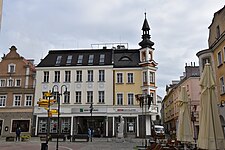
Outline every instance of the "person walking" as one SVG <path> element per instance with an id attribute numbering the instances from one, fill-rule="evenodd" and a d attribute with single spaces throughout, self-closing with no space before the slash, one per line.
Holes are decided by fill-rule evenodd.
<path id="1" fill-rule="evenodd" d="M 16 141 L 20 141 L 20 138 L 21 130 L 19 126 L 16 130 Z"/>

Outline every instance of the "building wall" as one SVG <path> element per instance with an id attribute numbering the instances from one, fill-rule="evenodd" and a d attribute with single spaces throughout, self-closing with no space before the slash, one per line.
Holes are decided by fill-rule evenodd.
<path id="1" fill-rule="evenodd" d="M 31 134 L 32 130 L 31 128 L 32 122 L 33 107 L 35 79 L 35 69 L 33 64 L 18 54 L 15 46 L 12 46 L 9 53 L 3 57 L 0 63 L 0 81 L 1 79 L 0 94 L 2 96 L 6 96 L 5 105 L 4 105 L 0 106 L 0 135 L 3 136 L 15 135 L 15 128 L 19 126 L 22 130 L 22 134 Z M 15 95 L 20 96 L 20 104 L 15 107 L 14 98 Z M 9 64 L 15 66 L 15 72 L 8 72 Z M 29 104 L 30 105 L 26 105 L 26 96 L 30 96 L 31 100 Z M 13 84 L 9 86 L 9 80 L 13 80 Z M 3 80 L 5 80 L 5 85 L 3 85 Z"/>

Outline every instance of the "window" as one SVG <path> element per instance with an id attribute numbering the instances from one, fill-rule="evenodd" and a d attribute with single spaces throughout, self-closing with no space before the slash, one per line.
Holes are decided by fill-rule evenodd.
<path id="1" fill-rule="evenodd" d="M 147 72 L 145 72 L 147 71 L 143 72 L 143 82 L 146 83 L 147 81 Z"/>
<path id="2" fill-rule="evenodd" d="M 6 80 L 4 79 L 0 79 L 0 87 L 5 87 L 6 85 Z"/>
<path id="3" fill-rule="evenodd" d="M 222 76 L 220 79 L 220 82 L 221 94 L 224 94 L 225 93 L 225 89 L 224 78 Z"/>
<path id="4" fill-rule="evenodd" d="M 57 124 L 57 119 L 56 118 L 52 118 L 50 124 L 50 133 L 57 133 L 58 123 Z"/>
<path id="5" fill-rule="evenodd" d="M 105 81 L 105 71 L 103 70 L 99 70 L 99 81 Z"/>
<path id="6" fill-rule="evenodd" d="M 44 71 L 44 75 L 43 82 L 46 82 L 44 83 L 49 82 L 49 71 Z"/>
<path id="7" fill-rule="evenodd" d="M 225 48 L 224 46 L 223 52 L 224 56 L 223 54 L 224 58 L 224 63 L 225 61 Z"/>
<path id="8" fill-rule="evenodd" d="M 93 82 L 93 70 L 88 70 L 88 80 L 89 82 Z"/>
<path id="9" fill-rule="evenodd" d="M 17 65 L 13 64 L 9 64 L 8 67 L 8 73 L 15 73 L 15 66 Z"/>
<path id="10" fill-rule="evenodd" d="M 78 57 L 77 64 L 82 64 L 83 59 L 83 55 L 79 55 Z"/>
<path id="11" fill-rule="evenodd" d="M 16 85 L 16 87 L 20 87 L 21 85 L 21 79 L 16 79 L 15 87 Z"/>
<path id="12" fill-rule="evenodd" d="M 83 71 L 79 70 L 77 71 L 76 72 L 77 76 L 76 77 L 76 81 L 78 82 L 82 82 L 82 72 Z"/>
<path id="13" fill-rule="evenodd" d="M 60 71 L 55 71 L 55 78 L 54 82 L 60 82 Z"/>
<path id="14" fill-rule="evenodd" d="M 97 102 L 101 103 L 104 103 L 104 99 L 105 95 L 104 97 L 104 91 L 100 91 L 98 92 L 99 96 L 99 101 Z"/>
<path id="15" fill-rule="evenodd" d="M 56 63 L 54 64 L 59 65 L 60 65 L 62 57 L 63 56 L 57 56 Z"/>
<path id="16" fill-rule="evenodd" d="M 117 105 L 123 105 L 123 94 L 119 93 L 117 95 Z"/>
<path id="17" fill-rule="evenodd" d="M 105 58 L 105 54 L 101 54 L 100 57 L 99 62 L 100 64 L 104 64 Z"/>
<path id="18" fill-rule="evenodd" d="M 87 91 L 87 103 L 93 103 L 93 91 Z"/>
<path id="19" fill-rule="evenodd" d="M 89 55 L 88 64 L 93 64 L 94 55 Z"/>
<path id="20" fill-rule="evenodd" d="M 210 58 L 208 57 L 204 58 L 202 60 L 202 65 L 203 65 L 202 67 L 204 70 L 205 64 L 210 63 L 211 63 Z"/>
<path id="21" fill-rule="evenodd" d="M 154 72 L 150 72 L 150 83 L 155 83 L 155 76 Z"/>
<path id="22" fill-rule="evenodd" d="M 29 127 L 30 129 L 30 120 L 13 120 L 12 123 L 12 132 L 16 132 L 16 130 L 19 126 L 21 128 L 21 132 L 29 132 L 30 131 Z"/>
<path id="23" fill-rule="evenodd" d="M 6 97 L 7 99 L 6 95 L 0 95 L 0 107 L 2 107 L 6 106 Z"/>
<path id="24" fill-rule="evenodd" d="M 129 73 L 127 74 L 128 80 L 127 78 L 128 83 L 133 83 L 134 82 L 133 79 L 133 73 Z"/>
<path id="25" fill-rule="evenodd" d="M 76 101 L 75 99 L 76 103 L 81 103 L 81 91 L 76 91 Z"/>
<path id="26" fill-rule="evenodd" d="M 221 52 L 222 51 L 218 52 L 217 57 L 218 66 L 222 65 L 222 56 Z"/>
<path id="27" fill-rule="evenodd" d="M 71 64 L 72 60 L 72 55 L 69 55 L 68 57 L 67 55 L 67 59 L 66 64 Z"/>
<path id="28" fill-rule="evenodd" d="M 70 118 L 62 118 L 61 123 L 61 133 L 66 133 L 70 134 L 70 121 L 71 123 Z"/>
<path id="29" fill-rule="evenodd" d="M 65 71 L 65 82 L 70 82 L 71 80 L 71 71 Z"/>
<path id="30" fill-rule="evenodd" d="M 21 106 L 21 97 L 23 96 L 19 95 L 14 95 L 14 98 L 13 103 L 14 101 L 14 106 Z"/>
<path id="31" fill-rule="evenodd" d="M 128 96 L 128 105 L 133 105 L 134 103 L 134 94 L 133 93 L 129 93 Z"/>
<path id="32" fill-rule="evenodd" d="M 70 92 L 68 90 L 64 95 L 64 103 L 70 104 L 68 103 L 70 103 Z"/>
<path id="33" fill-rule="evenodd" d="M 117 83 L 123 83 L 123 74 L 121 73 L 117 73 Z"/>
<path id="34" fill-rule="evenodd" d="M 135 132 L 135 127 L 136 129 L 135 125 L 136 123 L 135 122 L 135 118 L 131 117 L 128 117 L 127 120 L 127 132 L 131 132 L 129 133 Z"/>
<path id="35" fill-rule="evenodd" d="M 40 118 L 39 120 L 39 124 L 38 127 L 39 125 L 38 132 L 39 133 L 47 133 L 47 118 Z"/>
<path id="36" fill-rule="evenodd" d="M 14 85 L 14 80 L 12 79 L 8 79 L 8 85 L 6 86 L 11 87 L 15 86 Z"/>
<path id="37" fill-rule="evenodd" d="M 32 103 L 33 95 L 25 95 L 25 106 L 32 106 Z"/>
<path id="38" fill-rule="evenodd" d="M 220 36 L 220 27 L 218 26 L 217 25 L 216 30 L 217 38 L 221 37 Z"/>

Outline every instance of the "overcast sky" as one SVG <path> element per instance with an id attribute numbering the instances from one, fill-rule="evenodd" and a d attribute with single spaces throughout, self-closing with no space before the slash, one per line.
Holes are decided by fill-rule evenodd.
<path id="1" fill-rule="evenodd" d="M 38 64 L 41 58 L 45 57 L 50 49 L 70 49 L 91 48 L 91 44 L 106 43 L 128 43 L 129 48 L 141 48 L 138 44 L 141 40 L 142 31 L 141 30 L 144 18 L 144 12 L 147 12 L 147 17 L 150 27 L 151 40 L 155 43 L 154 48 L 155 48 L 154 57 L 155 61 L 158 62 L 158 70 L 156 76 L 158 89 L 157 94 L 164 98 L 166 85 L 170 84 L 172 80 L 179 79 L 183 72 L 186 63 L 195 62 L 198 66 L 197 51 L 208 48 L 208 26 L 211 24 L 214 13 L 225 5 L 225 0 L 3 0 L 3 15 L 0 36 L 0 55 L 8 53 L 9 49 L 12 45 L 16 46 L 20 55 L 28 59 L 35 59 L 35 63 Z"/>

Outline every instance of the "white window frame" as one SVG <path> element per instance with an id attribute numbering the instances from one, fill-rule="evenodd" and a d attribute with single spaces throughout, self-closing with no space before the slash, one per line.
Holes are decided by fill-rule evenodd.
<path id="1" fill-rule="evenodd" d="M 225 93 L 225 84 L 224 77 L 221 77 L 220 80 L 220 93 L 223 94 Z"/>
<path id="2" fill-rule="evenodd" d="M 217 54 L 217 65 L 218 63 L 217 67 L 218 66 L 222 65 L 223 61 L 222 63 L 222 54 L 220 50 Z"/>
<path id="3" fill-rule="evenodd" d="M 71 82 L 71 71 L 67 71 L 69 70 L 65 71 L 65 82 Z"/>
<path id="4" fill-rule="evenodd" d="M 0 95 L 0 107 L 5 107 L 6 105 L 7 95 Z"/>
<path id="5" fill-rule="evenodd" d="M 86 81 L 91 82 L 93 82 L 93 75 L 94 77 L 93 73 L 94 74 L 93 70 L 87 70 L 88 76 L 88 80 Z"/>
<path id="6" fill-rule="evenodd" d="M 127 96 L 127 104 L 130 105 L 134 105 L 134 93 L 128 93 Z"/>
<path id="7" fill-rule="evenodd" d="M 14 85 L 14 79 L 11 78 L 7 80 L 7 87 L 13 87 Z"/>
<path id="8" fill-rule="evenodd" d="M 100 64 L 104 64 L 105 60 L 105 54 L 100 54 L 99 64 L 100 62 Z"/>
<path id="9" fill-rule="evenodd" d="M 33 94 L 25 94 L 25 99 L 24 106 L 32 106 L 33 98 Z"/>
<path id="10" fill-rule="evenodd" d="M 118 71 L 116 78 L 117 76 L 117 83 L 123 83 L 123 73 L 119 72 Z"/>
<path id="11" fill-rule="evenodd" d="M 18 94 L 14 94 L 16 95 L 13 95 L 13 106 L 21 106 L 22 95 Z M 18 98 L 20 99 L 17 99 Z"/>
<path id="12" fill-rule="evenodd" d="M 93 103 L 93 91 L 87 91 L 87 103 Z"/>
<path id="13" fill-rule="evenodd" d="M 89 54 L 88 63 L 89 64 L 93 64 L 94 56 L 92 53 L 90 56 Z"/>
<path id="14" fill-rule="evenodd" d="M 68 55 L 67 58 L 66 64 L 71 64 L 72 60 L 72 55 Z"/>
<path id="15" fill-rule="evenodd" d="M 150 71 L 149 74 L 150 83 L 155 83 L 155 72 Z"/>
<path id="16" fill-rule="evenodd" d="M 147 83 L 147 71 L 144 71 L 143 74 L 143 82 L 146 83 Z"/>
<path id="17" fill-rule="evenodd" d="M 117 96 L 116 101 L 117 99 L 117 105 L 123 105 L 123 101 L 124 97 L 123 99 L 123 93 L 117 93 L 116 98 Z"/>
<path id="18" fill-rule="evenodd" d="M 0 87 L 6 87 L 6 79 L 0 79 Z"/>
<path id="19" fill-rule="evenodd" d="M 62 56 L 57 56 L 56 62 L 55 63 L 56 65 L 60 65 L 62 58 Z"/>
<path id="20" fill-rule="evenodd" d="M 65 95 L 64 96 L 64 102 L 65 104 L 69 104 L 70 102 L 70 91 L 67 91 Z"/>
<path id="21" fill-rule="evenodd" d="M 15 73 L 16 67 L 16 65 L 12 63 L 10 64 L 8 64 L 8 73 Z"/>
<path id="22" fill-rule="evenodd" d="M 78 57 L 77 64 L 82 64 L 83 60 L 83 55 L 79 55 Z"/>
<path id="23" fill-rule="evenodd" d="M 127 74 L 127 83 L 134 83 L 134 73 L 130 72 L 128 73 Z"/>
<path id="24" fill-rule="evenodd" d="M 76 73 L 76 82 L 82 82 L 82 70 L 77 70 Z"/>
<path id="25" fill-rule="evenodd" d="M 104 82 L 105 80 L 105 70 L 99 70 L 99 80 L 100 82 Z"/>
<path id="26" fill-rule="evenodd" d="M 21 79 L 15 79 L 15 87 L 21 87 L 21 81 L 22 81 Z M 18 81 L 20 81 L 18 82 Z M 18 83 L 19 83 L 19 84 Z"/>
<path id="27" fill-rule="evenodd" d="M 98 96 L 99 94 L 98 99 L 98 103 L 105 103 L 105 91 L 98 91 Z"/>
<path id="28" fill-rule="evenodd" d="M 83 92 L 79 91 L 76 91 L 75 94 L 76 94 L 75 97 L 76 95 L 75 103 L 81 103 L 81 99 L 82 95 L 81 93 Z"/>
<path id="29" fill-rule="evenodd" d="M 60 71 L 55 71 L 55 75 L 54 82 L 60 82 Z"/>
<path id="30" fill-rule="evenodd" d="M 44 83 L 48 83 L 49 81 L 49 71 L 45 71 L 42 73 L 44 74 L 43 77 L 44 75 L 43 80 Z"/>

